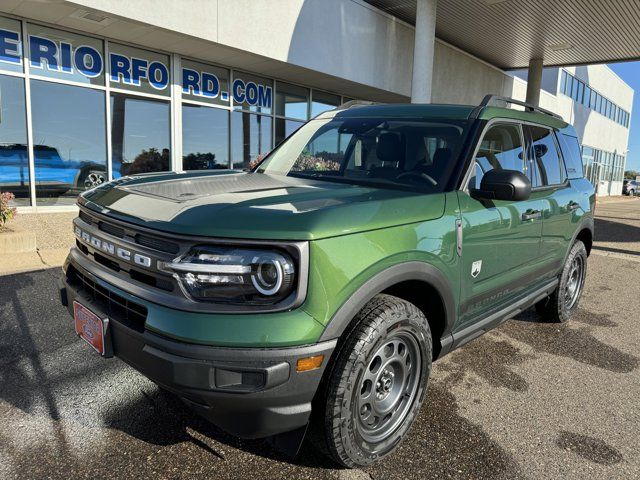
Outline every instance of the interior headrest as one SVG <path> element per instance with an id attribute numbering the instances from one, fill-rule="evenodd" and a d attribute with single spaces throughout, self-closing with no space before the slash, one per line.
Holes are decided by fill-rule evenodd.
<path id="1" fill-rule="evenodd" d="M 376 153 L 378 159 L 384 162 L 391 161 L 400 161 L 403 153 L 399 135 L 392 133 L 382 133 L 378 138 Z"/>
<path id="2" fill-rule="evenodd" d="M 451 159 L 452 153 L 451 149 L 447 148 L 438 148 L 435 153 L 433 161 L 434 165 L 447 164 L 449 163 Z"/>
<path id="3" fill-rule="evenodd" d="M 428 163 L 429 157 L 424 138 L 418 135 L 406 135 L 406 160 L 405 169 L 409 170 L 414 169 L 421 165 Z"/>

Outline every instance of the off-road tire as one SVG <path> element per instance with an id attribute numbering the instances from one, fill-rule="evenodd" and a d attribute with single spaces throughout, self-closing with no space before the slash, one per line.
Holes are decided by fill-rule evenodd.
<path id="1" fill-rule="evenodd" d="M 353 326 L 338 352 L 329 375 L 326 390 L 320 406 L 324 409 L 318 419 L 323 421 L 326 452 L 336 461 L 346 467 L 356 467 L 367 466 L 393 451 L 407 434 L 418 413 L 425 396 L 432 360 L 432 343 L 431 332 L 426 317 L 415 305 L 393 296 L 380 294 L 367 303 L 354 319 Z M 392 412 L 386 415 L 379 424 L 379 428 L 387 426 L 389 435 L 378 442 L 366 440 L 368 426 L 364 424 L 362 413 L 368 405 L 357 402 L 370 401 L 368 418 L 380 418 L 376 409 L 386 401 L 395 399 L 399 402 Z M 376 375 L 389 390 L 378 392 L 378 387 L 366 378 Z M 374 389 L 363 397 L 366 383 Z M 382 363 L 378 370 L 372 369 L 379 359 Z M 389 387 L 389 378 L 393 386 Z"/>
<path id="2" fill-rule="evenodd" d="M 562 323 L 568 321 L 578 305 L 584 286 L 587 269 L 587 253 L 586 248 L 582 241 L 577 240 L 572 247 L 566 261 L 560 276 L 560 280 L 558 286 L 550 296 L 535 305 L 537 312 L 546 321 L 557 323 Z M 567 300 L 567 290 L 573 277 L 575 262 L 580 262 L 582 266 L 577 279 L 578 283 L 577 287 L 577 291 L 570 301 Z"/>

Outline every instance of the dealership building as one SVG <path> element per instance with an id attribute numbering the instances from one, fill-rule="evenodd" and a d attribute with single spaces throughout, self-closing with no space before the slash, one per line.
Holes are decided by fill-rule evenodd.
<path id="1" fill-rule="evenodd" d="M 557 113 L 575 126 L 582 144 L 585 173 L 602 195 L 620 194 L 625 164 L 634 91 L 603 63 L 640 57 L 640 45 L 632 16 L 626 15 L 621 1 L 607 7 L 589 1 L 445 0 L 366 1 L 362 0 L 3 0 L 0 4 L 0 191 L 13 191 L 21 211 L 54 211 L 74 208 L 76 194 L 103 181 L 130 174 L 168 170 L 248 168 L 304 122 L 318 114 L 353 99 L 386 102 L 478 104 L 487 93 L 525 100 Z M 597 30 L 604 19 L 616 22 L 617 29 Z M 580 5 L 591 3 L 589 16 Z"/>

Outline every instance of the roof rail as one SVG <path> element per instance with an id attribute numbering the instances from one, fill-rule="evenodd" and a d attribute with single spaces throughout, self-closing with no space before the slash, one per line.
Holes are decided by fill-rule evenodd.
<path id="1" fill-rule="evenodd" d="M 338 110 L 348 109 L 353 107 L 362 106 L 375 105 L 380 103 L 378 102 L 369 101 L 363 100 L 351 100 L 349 101 L 344 103 L 336 107 L 335 109 Z"/>
<path id="2" fill-rule="evenodd" d="M 503 101 L 507 103 L 518 105 L 525 107 L 525 111 L 536 112 L 548 115 L 554 118 L 564 121 L 563 117 L 558 114 L 529 103 L 511 98 L 493 94 L 488 94 L 483 99 L 479 105 L 473 111 L 470 115 L 470 118 L 477 118 L 481 110 L 486 107 L 493 101 Z"/>

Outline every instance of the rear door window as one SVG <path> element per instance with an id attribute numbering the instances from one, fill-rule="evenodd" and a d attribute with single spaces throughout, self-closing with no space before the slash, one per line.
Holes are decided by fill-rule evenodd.
<path id="1" fill-rule="evenodd" d="M 531 138 L 531 155 L 536 171 L 539 175 L 539 184 L 543 186 L 561 185 L 565 180 L 566 176 L 558 151 L 554 132 L 549 128 L 538 126 L 528 126 Z"/>

